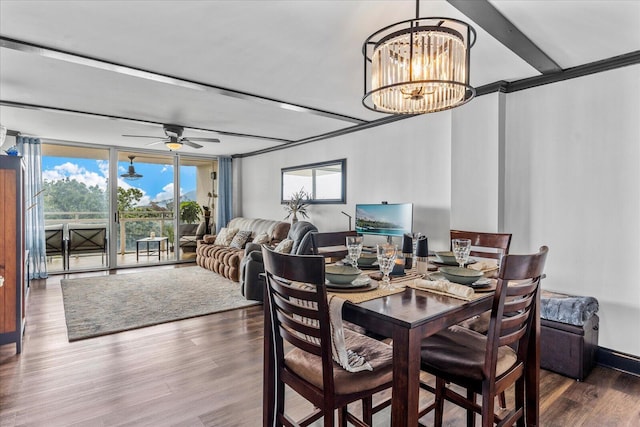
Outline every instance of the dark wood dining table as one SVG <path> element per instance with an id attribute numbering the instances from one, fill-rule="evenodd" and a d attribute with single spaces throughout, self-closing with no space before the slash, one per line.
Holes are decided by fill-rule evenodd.
<path id="1" fill-rule="evenodd" d="M 493 292 L 482 297 L 469 301 L 407 287 L 404 291 L 356 304 L 347 302 L 343 305 L 343 318 L 376 333 L 393 339 L 393 375 L 391 421 L 391 426 L 417 426 L 419 408 L 420 344 L 421 340 L 461 321 L 482 313 L 491 308 Z M 536 304 L 536 321 L 532 332 L 526 371 L 526 426 L 538 426 L 539 415 L 539 304 Z M 263 426 L 273 426 L 274 386 L 273 353 L 271 346 L 270 315 L 267 305 L 265 305 L 264 365 Z"/>

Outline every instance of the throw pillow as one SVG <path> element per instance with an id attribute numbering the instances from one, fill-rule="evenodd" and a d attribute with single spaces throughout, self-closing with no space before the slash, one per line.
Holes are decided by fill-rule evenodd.
<path id="1" fill-rule="evenodd" d="M 215 245 L 221 246 L 225 246 L 227 232 L 227 228 L 223 227 L 218 233 L 215 239 L 214 244 Z"/>
<path id="2" fill-rule="evenodd" d="M 242 230 L 244 231 L 240 231 L 235 235 L 230 244 L 230 247 L 238 248 L 239 249 L 243 249 L 251 235 L 252 232 L 247 230 Z"/>
<path id="3" fill-rule="evenodd" d="M 205 233 L 205 226 L 206 226 L 205 222 L 201 222 L 198 226 L 195 235 L 197 240 L 198 239 L 202 239 Z"/>
<path id="4" fill-rule="evenodd" d="M 267 232 L 264 232 L 260 233 L 254 238 L 253 243 L 260 244 L 258 245 L 269 243 L 270 239 L 270 238 Z"/>
<path id="5" fill-rule="evenodd" d="M 293 246 L 294 241 L 291 239 L 283 239 L 274 249 L 275 253 L 276 252 L 289 254 L 290 253 Z"/>
<path id="6" fill-rule="evenodd" d="M 226 234 L 225 239 L 224 246 L 229 246 L 231 243 L 236 234 L 238 233 L 239 229 L 237 228 L 228 228 Z"/>

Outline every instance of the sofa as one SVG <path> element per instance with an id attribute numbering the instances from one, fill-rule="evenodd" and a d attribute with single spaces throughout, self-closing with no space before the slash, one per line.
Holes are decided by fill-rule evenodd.
<path id="1" fill-rule="evenodd" d="M 248 242 L 256 241 L 259 237 L 261 243 L 276 245 L 287 237 L 291 224 L 287 222 L 254 218 L 235 217 L 217 235 L 205 235 L 202 240 L 198 240 L 196 248 L 196 264 L 236 282 L 240 281 L 240 261 L 244 256 L 246 243 L 238 244 L 231 239 L 223 242 L 220 237 L 228 237 L 228 230 L 236 230 L 232 237 L 235 238 L 236 234 L 249 234 Z"/>
<path id="2" fill-rule="evenodd" d="M 249 300 L 263 301 L 264 289 L 264 267 L 261 248 L 261 245 L 253 243 L 248 243 L 245 248 L 245 253 L 240 265 L 240 273 L 241 293 Z M 298 221 L 291 226 L 286 239 L 291 241 L 290 249 L 286 250 L 289 254 L 303 255 L 312 254 L 312 233 L 318 231 L 314 225 L 305 221 Z"/>

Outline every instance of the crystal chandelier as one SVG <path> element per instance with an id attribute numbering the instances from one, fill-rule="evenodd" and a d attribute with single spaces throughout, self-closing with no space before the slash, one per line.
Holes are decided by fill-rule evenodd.
<path id="1" fill-rule="evenodd" d="M 469 85 L 470 48 L 475 42 L 475 30 L 464 22 L 455 19 L 434 17 L 419 18 L 419 1 L 416 1 L 416 18 L 399 22 L 388 26 L 372 34 L 363 45 L 365 74 L 363 105 L 370 110 L 395 114 L 419 114 L 440 111 L 457 107 L 471 100 L 475 95 L 475 89 Z M 366 84 L 369 77 L 370 85 Z"/>

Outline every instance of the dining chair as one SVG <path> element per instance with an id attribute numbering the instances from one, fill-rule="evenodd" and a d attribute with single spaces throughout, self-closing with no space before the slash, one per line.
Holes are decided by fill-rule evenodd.
<path id="1" fill-rule="evenodd" d="M 266 288 L 265 315 L 270 321 L 274 354 L 275 400 L 275 418 L 278 425 L 291 426 L 295 425 L 306 426 L 324 416 L 324 426 L 334 426 L 335 412 L 337 408 L 339 425 L 346 426 L 347 420 L 357 426 L 371 425 L 373 414 L 390 404 L 390 400 L 386 399 L 374 407 L 372 395 L 391 387 L 392 373 L 392 347 L 363 335 L 344 329 L 345 347 L 364 357 L 373 369 L 350 373 L 332 360 L 332 333 L 330 323 L 329 306 L 325 284 L 325 261 L 322 256 L 310 255 L 296 255 L 277 253 L 263 245 L 262 249 L 267 283 Z M 312 403 L 316 410 L 297 423 L 285 413 L 285 384 Z M 357 418 L 347 410 L 347 404 L 362 400 L 362 419 Z"/>
<path id="2" fill-rule="evenodd" d="M 509 249 L 512 237 L 512 233 L 495 233 L 455 230 L 450 230 L 450 239 L 470 239 L 472 248 L 469 256 L 473 256 L 482 258 L 499 259 L 500 257 L 509 253 Z"/>
<path id="3" fill-rule="evenodd" d="M 524 383 L 525 364 L 532 323 L 536 321 L 539 287 L 548 251 L 547 246 L 542 246 L 538 253 L 529 255 L 507 255 L 503 257 L 492 304 L 488 333 L 484 335 L 456 325 L 423 340 L 421 346 L 421 369 L 436 376 L 435 388 L 421 382 L 422 387 L 435 393 L 435 402 L 420 413 L 421 417 L 435 408 L 434 426 L 442 426 L 444 401 L 448 400 L 467 409 L 467 426 L 475 426 L 475 413 L 481 414 L 483 427 L 493 426 L 494 422 L 500 425 L 510 425 L 518 421 L 518 425 L 524 425 L 524 408 L 525 404 Z M 515 405 L 506 415 L 496 416 L 494 409 L 495 397 L 515 383 Z M 450 382 L 467 389 L 466 397 L 447 386 Z M 482 394 L 482 406 L 476 404 L 476 394 Z"/>
<path id="4" fill-rule="evenodd" d="M 357 236 L 357 231 L 339 231 L 337 232 L 315 232 L 311 234 L 312 249 L 312 253 L 316 255 L 322 255 L 326 258 L 337 259 L 342 259 L 348 255 L 348 251 L 346 245 L 346 237 L 351 236 Z"/>

